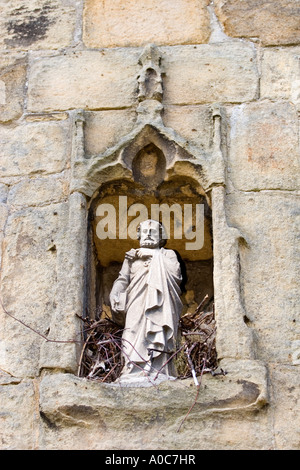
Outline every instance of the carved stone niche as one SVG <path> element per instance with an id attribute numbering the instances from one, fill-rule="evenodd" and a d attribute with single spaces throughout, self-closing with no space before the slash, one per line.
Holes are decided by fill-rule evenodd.
<path id="1" fill-rule="evenodd" d="M 73 146 L 69 206 L 69 225 L 58 269 L 59 300 L 51 326 L 51 334 L 62 343 L 45 343 L 40 360 L 40 369 L 54 369 L 57 373 L 46 376 L 42 383 L 43 399 L 41 403 L 43 413 L 51 420 L 61 420 L 59 407 L 76 422 L 76 410 L 88 400 L 94 403 L 95 413 L 106 413 L 108 399 L 113 412 L 114 402 L 120 411 L 120 400 L 124 405 L 124 416 L 128 413 L 124 400 L 126 395 L 116 386 L 106 395 L 108 384 L 98 384 L 86 382 L 84 386 L 80 385 L 84 379 L 75 378 L 82 349 L 82 322 L 77 316 L 95 315 L 98 307 L 108 310 L 108 295 L 126 251 L 134 246 L 134 241 L 123 234 L 133 228 L 130 224 L 136 219 L 138 207 L 144 207 L 149 211 L 153 204 L 177 205 L 182 211 L 187 204 L 201 204 L 204 208 L 204 243 L 200 250 L 186 250 L 186 239 L 176 237 L 176 230 L 171 230 L 168 245 L 179 253 L 185 264 L 188 277 L 184 301 L 185 311 L 197 304 L 206 293 L 214 297 L 215 317 L 217 327 L 216 346 L 220 366 L 228 375 L 214 377 L 204 373 L 203 382 L 206 386 L 191 414 L 258 410 L 268 402 L 266 366 L 255 358 L 255 338 L 249 317 L 244 307 L 240 289 L 240 277 L 239 252 L 241 245 L 251 249 L 238 229 L 229 225 L 226 216 L 226 182 L 221 140 L 221 112 L 218 106 L 212 109 L 214 136 L 210 151 L 206 153 L 185 140 L 172 129 L 165 127 L 161 115 L 163 107 L 160 101 L 161 83 L 159 72 L 159 56 L 150 47 L 141 59 L 145 78 L 150 68 L 156 71 L 155 79 L 148 80 L 146 93 L 140 88 L 136 125 L 131 133 L 122 138 L 118 143 L 101 154 L 87 157 L 84 148 L 84 113 L 77 113 L 74 119 Z M 98 204 L 116 208 L 115 239 L 100 239 L 96 237 L 99 218 L 97 212 Z M 159 400 L 168 400 L 169 389 L 175 392 L 171 396 L 185 396 L 192 381 L 171 381 L 158 386 L 163 390 Z M 144 409 L 146 403 L 150 416 L 159 404 L 153 401 L 153 391 L 139 391 Z M 53 404 L 50 391 L 57 386 L 57 381 L 66 387 Z M 175 403 L 174 420 L 187 411 L 184 399 L 182 414 Z M 132 413 L 140 413 L 138 405 Z M 66 338 L 78 341 L 65 342 Z M 76 393 L 73 385 L 76 381 Z"/>
<path id="2" fill-rule="evenodd" d="M 76 338 L 80 343 L 45 343 L 41 359 L 41 369 L 55 369 L 56 374 L 46 374 L 41 381 L 41 411 L 48 420 L 59 425 L 80 425 L 82 415 L 77 412 L 89 405 L 85 421 L 93 424 L 95 416 L 108 417 L 117 408 L 121 421 L 130 415 L 133 421 L 143 416 L 147 419 L 161 409 L 173 410 L 165 418 L 171 427 L 180 423 L 187 410 L 187 400 L 192 392 L 193 379 L 166 382 L 157 386 L 139 390 L 90 381 L 77 377 L 79 360 L 82 348 L 82 322 L 76 315 L 96 314 L 97 306 L 108 309 L 108 295 L 126 251 L 134 246 L 133 240 L 118 237 L 119 221 L 117 225 L 116 239 L 99 240 L 95 235 L 97 224 L 97 206 L 107 203 L 119 209 L 119 197 L 128 210 L 136 203 L 148 208 L 153 204 L 167 201 L 182 207 L 190 202 L 204 204 L 205 231 L 203 248 L 199 250 L 185 250 L 185 240 L 177 239 L 173 232 L 168 244 L 179 252 L 186 265 L 188 279 L 184 301 L 186 311 L 198 303 L 207 292 L 214 297 L 217 332 L 216 345 L 220 367 L 228 373 L 224 376 L 203 375 L 201 391 L 189 419 L 215 414 L 252 412 L 261 408 L 268 402 L 267 374 L 265 365 L 256 359 L 251 322 L 244 309 L 240 292 L 239 275 L 239 246 L 246 243 L 240 232 L 226 222 L 223 156 L 220 148 L 220 113 L 213 114 L 215 138 L 211 154 L 205 156 L 198 153 L 171 130 L 163 126 L 143 125 L 103 155 L 87 159 L 84 153 L 84 137 L 83 120 L 80 115 L 75 119 L 72 188 L 69 203 L 69 229 L 66 235 L 66 252 L 58 281 L 63 299 L 51 324 L 52 335 L 59 339 Z M 108 418 L 107 432 L 115 432 L 114 421 Z M 123 214 L 117 211 L 115 220 L 124 222 Z M 129 213 L 127 221 L 128 228 L 132 219 Z M 137 405 L 130 405 L 134 396 Z M 170 390 L 172 397 L 178 397 L 170 403 Z"/>

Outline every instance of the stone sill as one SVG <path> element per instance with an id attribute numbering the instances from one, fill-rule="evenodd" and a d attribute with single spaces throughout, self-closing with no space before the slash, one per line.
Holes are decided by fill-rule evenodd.
<path id="1" fill-rule="evenodd" d="M 80 378 L 70 374 L 57 373 L 45 375 L 42 379 L 40 386 L 40 411 L 48 425 L 55 427 L 92 425 L 100 421 L 105 422 L 106 428 L 121 430 L 130 424 L 147 423 L 154 419 L 171 420 L 175 425 L 179 425 L 196 399 L 197 389 L 192 379 L 169 381 L 163 382 L 156 386 L 148 387 L 128 387 L 105 384 Z M 267 373 L 266 366 L 259 361 L 226 359 L 221 361 L 220 366 L 228 374 L 215 376 L 208 374 L 203 375 L 198 399 L 189 416 L 194 418 L 213 413 L 241 413 L 258 410 L 268 403 L 267 382 Z"/>

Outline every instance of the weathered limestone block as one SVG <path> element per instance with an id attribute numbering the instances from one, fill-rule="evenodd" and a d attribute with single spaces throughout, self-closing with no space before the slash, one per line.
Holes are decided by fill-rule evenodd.
<path id="1" fill-rule="evenodd" d="M 0 450 L 35 450 L 38 446 L 38 428 L 39 424 L 37 414 L 37 399 L 34 382 L 31 380 L 22 380 L 11 376 L 0 370 L 0 400 L 1 404 L 0 423 Z"/>
<path id="2" fill-rule="evenodd" d="M 51 122 L 23 123 L 17 126 L 2 126 L 0 129 L 0 164 L 1 176 L 6 177 L 39 174 L 55 173 L 62 171 L 66 165 L 70 150 L 69 125 L 67 120 L 62 122 Z"/>
<path id="3" fill-rule="evenodd" d="M 270 45 L 288 45 L 300 43 L 300 30 L 299 26 L 300 18 L 300 6 L 298 0 L 277 0 L 273 1 L 265 0 L 214 0 L 214 3 L 217 15 L 223 25 L 226 34 L 233 37 L 248 38 L 259 38 L 263 44 Z"/>
<path id="4" fill-rule="evenodd" d="M 211 107 L 203 105 L 205 106 L 186 106 L 178 108 L 177 106 L 166 106 L 163 115 L 163 119 L 165 126 L 174 129 L 181 137 L 186 138 L 188 142 L 197 146 L 206 151 L 210 150 L 212 144 L 213 132 L 213 124 Z"/>
<path id="5" fill-rule="evenodd" d="M 110 50 L 78 52 L 68 56 L 60 55 L 50 57 L 38 58 L 32 61 L 29 73 L 28 100 L 28 111 L 33 112 L 63 110 L 75 108 L 85 109 L 116 108 L 121 108 L 132 105 L 136 88 L 136 76 L 139 70 L 138 61 L 140 51 L 134 50 L 114 49 Z"/>
<path id="6" fill-rule="evenodd" d="M 20 54 L 19 56 L 2 55 L 0 59 L 0 122 L 6 122 L 15 119 L 21 116 L 23 112 L 23 108 L 26 76 L 26 61 L 25 56 Z"/>
<path id="7" fill-rule="evenodd" d="M 84 32 L 83 39 L 86 47 L 119 47 L 140 46 L 149 43 L 154 43 L 159 45 L 188 44 L 197 44 L 207 42 L 210 34 L 210 22 L 207 7 L 209 0 L 154 0 L 150 2 L 146 0 L 128 0 L 125 5 L 123 0 L 113 0 L 107 1 L 87 0 L 85 4 L 84 17 Z"/>
<path id="8" fill-rule="evenodd" d="M 284 49 L 270 48 L 264 49 L 263 55 L 261 77 L 261 97 L 277 100 L 280 99 L 285 99 L 290 100 L 300 107 L 300 75 L 299 71 L 300 63 L 300 47 L 293 47 Z"/>
<path id="9" fill-rule="evenodd" d="M 138 449 L 142 448 L 169 449 L 202 449 L 234 446 L 241 449 L 246 443 L 237 433 L 230 438 L 231 418 L 233 411 L 236 420 L 239 415 L 248 424 L 246 434 L 253 433 L 253 439 L 249 445 L 265 448 L 271 445 L 270 437 L 259 432 L 252 418 L 253 411 L 259 414 L 268 400 L 266 370 L 264 365 L 255 361 L 228 361 L 221 365 L 229 374 L 215 377 L 205 373 L 197 402 L 184 425 L 178 430 L 189 408 L 195 399 L 196 390 L 192 379 L 165 382 L 155 387 L 134 388 L 103 384 L 82 379 L 70 374 L 59 374 L 45 375 L 41 381 L 40 392 L 40 408 L 45 423 L 40 448 L 105 449 Z M 262 429 L 266 424 L 262 416 L 259 424 Z M 228 427 L 226 434 L 226 423 Z"/>
<path id="10" fill-rule="evenodd" d="M 236 189 L 243 190 L 272 189 L 295 189 L 299 187 L 299 153 L 298 130 L 298 118 L 296 108 L 288 102 L 280 102 L 274 103 L 267 101 L 244 104 L 233 109 L 230 120 L 230 140 L 228 156 L 228 176 Z"/>
<path id="11" fill-rule="evenodd" d="M 9 204 L 14 207 L 18 207 L 36 206 L 48 204 L 55 202 L 59 202 L 65 199 L 68 195 L 69 183 L 67 178 L 67 174 L 61 174 L 57 175 L 51 175 L 43 177 L 33 178 L 27 178 L 18 183 L 11 188 L 8 199 Z"/>
<path id="12" fill-rule="evenodd" d="M 25 0 L 14 0 L 13 2 L 9 1 L 1 1 L 1 7 L 0 30 L 0 49 L 9 49 L 53 49 L 65 47 L 72 43 L 76 21 L 76 15 L 75 2 L 63 0 L 33 0 L 29 2 Z"/>
<path id="13" fill-rule="evenodd" d="M 256 99 L 258 90 L 258 74 L 256 64 L 255 52 L 250 45 L 238 42 L 232 41 L 224 43 L 195 46 L 176 46 L 172 48 L 162 47 L 162 65 L 165 73 L 164 86 L 164 99 L 166 104 L 196 104 L 218 102 L 241 102 Z"/>
<path id="14" fill-rule="evenodd" d="M 55 314 L 57 302 L 56 294 L 57 288 L 57 260 L 65 231 L 65 203 L 51 205 L 44 207 L 23 209 L 10 214 L 7 221 L 4 234 L 1 276 L 1 300 L 6 311 L 29 326 L 47 337 L 48 333 L 55 339 L 49 329 L 51 318 Z M 35 376 L 38 372 L 39 357 L 41 344 L 46 340 L 5 313 L 0 305 L 0 367 L 15 376 Z"/>
<path id="15" fill-rule="evenodd" d="M 136 118 L 136 112 L 125 108 L 125 110 L 112 110 L 93 112 L 86 112 L 85 117 L 84 135 L 85 137 L 85 150 L 87 154 L 93 155 L 104 152 L 108 148 L 118 143 L 122 137 L 129 133 L 133 129 Z"/>
<path id="16" fill-rule="evenodd" d="M 216 347 L 218 354 L 218 359 L 228 358 L 243 359 L 255 359 L 255 349 L 253 335 L 253 331 L 247 327 L 246 320 L 248 313 L 244 305 L 241 293 L 240 282 L 239 250 L 241 243 L 244 243 L 244 233 L 236 228 L 226 218 L 225 189 L 223 186 L 217 186 L 212 189 L 211 195 L 212 201 L 212 216 L 214 239 L 213 243 L 214 251 L 214 267 L 213 271 L 214 281 L 214 292 L 215 316 L 217 328 L 216 333 Z"/>
<path id="17" fill-rule="evenodd" d="M 274 364 L 270 364 L 269 369 L 272 386 L 271 391 L 271 399 L 274 424 L 274 440 L 277 449 L 282 449 L 299 450 L 299 445 L 300 435 L 299 426 L 300 414 L 299 395 L 300 379 L 299 366 L 293 366 Z"/>
<path id="18" fill-rule="evenodd" d="M 298 200 L 296 192 L 283 192 L 265 191 L 263 192 L 233 193 L 227 196 L 227 204 L 228 218 L 231 224 L 241 230 L 247 241 L 247 246 L 240 247 L 241 283 L 242 293 L 246 311 L 249 317 L 248 327 L 254 329 L 256 341 L 257 357 L 262 360 L 269 361 L 292 364 L 295 347 L 295 342 L 299 337 L 299 314 L 296 308 L 300 301 L 298 283 L 300 262 L 298 237 L 299 229 Z"/>

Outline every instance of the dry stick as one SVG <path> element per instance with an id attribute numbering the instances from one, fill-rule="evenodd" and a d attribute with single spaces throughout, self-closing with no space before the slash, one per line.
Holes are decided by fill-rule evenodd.
<path id="1" fill-rule="evenodd" d="M 92 331 L 89 336 L 87 338 L 83 346 L 80 357 L 79 362 L 77 374 L 79 377 L 80 373 L 82 362 L 83 357 L 85 349 L 93 333 Z"/>
<path id="2" fill-rule="evenodd" d="M 200 319 L 199 326 L 209 317 L 214 315 L 212 314 L 215 312 L 206 312 L 202 318 Z M 212 318 L 210 322 L 210 324 L 213 319 L 214 318 Z"/>
<path id="3" fill-rule="evenodd" d="M 94 373 L 100 366 L 99 362 L 100 356 L 100 352 L 98 352 L 98 355 L 96 360 L 87 377 L 88 378 L 92 378 L 92 377 Z"/>
<path id="4" fill-rule="evenodd" d="M 185 416 L 182 421 L 177 430 L 177 432 L 179 432 L 183 424 L 194 407 L 197 401 L 199 395 L 201 382 L 205 366 L 205 364 L 206 360 L 204 359 L 202 370 L 201 369 L 200 381 L 198 382 L 197 378 L 197 391 L 196 396 L 193 403 Z M 194 369 L 195 368 L 192 368 L 192 374 Z"/>
<path id="5" fill-rule="evenodd" d="M 145 372 L 143 368 L 139 366 L 138 365 L 138 364 L 130 360 L 129 356 L 124 352 L 119 344 L 112 339 L 113 341 L 116 345 L 129 360 L 132 364 L 133 364 L 143 372 Z M 147 362 L 142 357 L 136 350 L 132 344 L 127 340 L 126 340 L 131 346 L 139 356 L 142 360 L 143 362 Z M 145 376 L 150 383 L 156 387 L 156 384 L 151 381 L 147 374 L 145 374 Z M 124 342 L 124 339 L 123 340 Z"/>
<path id="6" fill-rule="evenodd" d="M 97 327 L 99 325 L 97 324 L 104 323 L 100 320 L 99 320 L 97 321 L 96 321 L 92 324 L 85 328 L 84 331 L 86 332 Z M 88 320 L 77 314 L 75 315 L 81 320 L 86 323 L 88 323 Z"/>
<path id="7" fill-rule="evenodd" d="M 104 349 L 105 360 L 104 361 L 108 362 L 111 367 L 111 362 L 110 355 L 113 354 L 111 341 L 108 345 L 108 348 L 105 348 L 102 347 L 102 349 Z M 108 349 L 110 350 L 108 351 L 107 349 Z M 114 357 L 115 356 L 111 357 L 114 358 Z"/>
<path id="8" fill-rule="evenodd" d="M 206 333 L 203 331 L 195 331 L 191 332 L 182 332 L 182 335 L 184 336 L 199 335 L 197 336 L 202 335 L 203 335 Z"/>
<path id="9" fill-rule="evenodd" d="M 119 364 L 117 362 L 112 368 L 106 375 L 102 380 L 101 378 L 101 382 L 105 382 L 105 381 L 112 372 Z"/>
<path id="10" fill-rule="evenodd" d="M 77 374 L 79 377 L 81 369 L 83 358 L 85 351 L 86 348 L 95 331 L 94 330 L 101 325 L 105 327 L 105 324 L 102 319 L 100 319 L 84 329 L 85 332 L 90 331 L 91 331 L 86 340 L 84 344 L 81 352 Z M 97 342 L 97 346 L 106 342 L 110 342 L 110 340 L 105 340 Z M 88 320 L 77 314 L 78 317 L 84 322 L 88 323 Z M 104 332 L 101 334 L 106 335 L 110 333 Z M 118 330 L 115 334 L 119 333 L 119 332 L 123 330 Z"/>
<path id="11" fill-rule="evenodd" d="M 15 317 L 10 313 L 6 310 L 3 304 L 1 299 L 0 298 L 0 303 L 4 312 L 13 319 L 32 331 L 44 339 L 48 342 L 61 343 L 82 343 L 82 341 L 74 340 L 54 340 L 50 339 L 46 336 L 34 329 L 30 326 L 25 323 L 21 320 Z"/>
<path id="12" fill-rule="evenodd" d="M 133 363 L 139 368 L 143 370 L 145 370 L 142 368 L 132 361 L 130 361 L 129 357 L 122 349 L 119 344 L 115 341 L 113 337 L 112 338 L 112 340 L 118 347 L 123 353 L 127 358 L 128 356 L 129 361 Z M 126 340 L 123 337 L 122 341 L 126 341 L 134 350 L 139 356 L 143 362 L 147 363 L 147 362 L 138 352 L 134 347 L 130 341 Z M 108 334 L 112 336 L 112 335 L 110 333 Z"/>
<path id="13" fill-rule="evenodd" d="M 120 355 L 120 350 L 119 352 L 115 354 L 109 359 L 108 358 L 109 366 L 110 368 L 108 373 L 100 380 L 104 383 L 107 378 L 117 367 L 121 367 L 122 361 L 123 360 L 119 361 L 116 358 L 116 356 Z"/>
<path id="14" fill-rule="evenodd" d="M 198 313 L 205 304 L 209 297 L 207 293 L 201 302 L 197 307 L 195 311 L 192 316 L 193 317 Z"/>
<path id="15" fill-rule="evenodd" d="M 100 349 L 95 363 L 88 375 L 87 378 L 93 378 L 96 374 L 97 369 L 99 369 L 103 363 L 104 361 L 102 360 L 101 362 L 100 357 L 100 355 L 101 349 Z M 97 345 L 107 344 L 111 345 L 111 340 L 104 340 L 106 341 L 98 342 Z M 104 351 L 106 356 L 106 362 L 108 362 L 110 363 L 110 359 L 107 352 L 106 348 L 101 348 L 105 350 Z M 111 373 L 111 371 L 115 369 L 118 364 L 117 362 L 112 368 L 108 374 L 107 373 L 105 377 L 103 380 Z"/>
<path id="16" fill-rule="evenodd" d="M 162 370 L 173 358 L 175 356 L 182 350 L 185 345 L 185 344 L 183 345 L 170 356 L 169 358 L 162 366 L 157 372 L 157 373 L 153 380 L 156 380 L 159 374 Z"/>
<path id="17" fill-rule="evenodd" d="M 192 314 L 191 313 L 187 313 L 184 315 L 183 315 L 182 319 L 186 317 L 194 318 L 193 317 L 198 313 L 199 313 L 200 309 L 204 306 L 208 298 L 208 294 L 206 294 L 202 301 L 200 303 Z"/>
<path id="18" fill-rule="evenodd" d="M 129 356 L 125 353 L 121 346 L 115 341 L 113 337 L 112 336 L 112 340 L 120 350 L 129 360 L 129 362 L 133 363 L 134 365 L 142 371 L 144 371 L 144 369 L 136 363 L 130 360 Z M 128 342 L 131 347 L 132 345 L 132 347 L 142 360 L 143 362 L 147 362 L 136 350 L 132 344 L 127 340 L 125 340 L 126 341 Z M 124 342 L 124 338 L 123 340 Z"/>
<path id="19" fill-rule="evenodd" d="M 191 370 L 195 385 L 198 386 L 200 386 L 199 385 L 196 374 L 193 363 L 191 359 L 190 355 L 193 349 L 194 349 L 197 344 L 198 343 L 193 343 L 193 344 L 189 350 L 186 346 L 186 351 L 188 362 L 189 365 Z"/>

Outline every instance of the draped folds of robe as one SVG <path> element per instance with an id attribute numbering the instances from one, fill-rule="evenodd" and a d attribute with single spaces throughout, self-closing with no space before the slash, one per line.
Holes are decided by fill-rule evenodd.
<path id="1" fill-rule="evenodd" d="M 182 305 L 180 298 L 180 289 L 181 275 L 180 266 L 174 251 L 162 248 L 153 250 L 153 256 L 149 260 L 139 259 L 129 260 L 125 259 L 118 278 L 114 284 L 110 296 L 112 305 L 112 298 L 122 296 L 126 291 L 125 322 L 122 342 L 125 362 L 124 373 L 129 373 L 138 369 L 134 365 L 144 368 L 150 358 L 148 348 L 152 349 L 152 364 L 156 369 L 162 367 L 170 356 L 164 352 L 174 351 Z M 122 323 L 122 312 L 113 312 L 113 317 L 118 323 Z M 170 362 L 170 367 L 164 367 L 163 373 L 173 375 L 173 370 Z"/>

